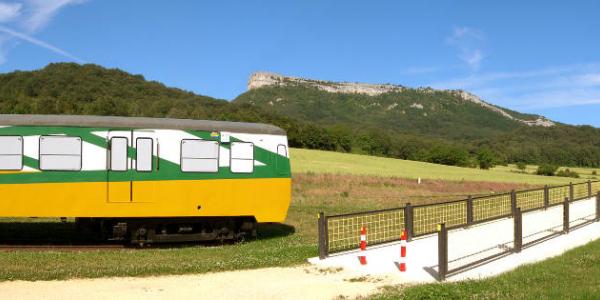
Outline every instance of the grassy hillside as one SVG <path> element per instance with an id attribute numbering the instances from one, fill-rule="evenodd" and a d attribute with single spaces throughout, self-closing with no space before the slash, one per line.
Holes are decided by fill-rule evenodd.
<path id="1" fill-rule="evenodd" d="M 292 167 L 293 172 L 335 173 L 382 176 L 394 176 L 415 179 L 419 178 L 458 181 L 477 181 L 523 183 L 535 185 L 557 185 L 586 180 L 592 178 L 590 169 L 576 169 L 585 174 L 591 174 L 578 179 L 542 176 L 518 173 L 515 167 L 497 167 L 490 170 L 486 170 L 448 166 L 421 162 L 353 154 L 348 154 L 333 152 L 302 149 L 291 149 Z"/>
<path id="2" fill-rule="evenodd" d="M 426 134 L 430 136 L 464 140 L 500 134 L 525 125 L 482 107 L 478 104 L 465 100 L 447 91 L 422 90 L 410 89 L 373 96 L 358 94 L 331 93 L 312 87 L 297 85 L 289 86 L 265 87 L 248 91 L 236 98 L 236 102 L 253 104 L 262 108 L 298 119 L 326 125 L 344 124 L 357 128 L 372 128 L 385 129 L 407 133 Z"/>

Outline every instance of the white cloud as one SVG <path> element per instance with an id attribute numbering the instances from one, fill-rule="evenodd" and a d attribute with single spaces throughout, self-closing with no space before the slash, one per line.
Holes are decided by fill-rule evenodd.
<path id="1" fill-rule="evenodd" d="M 58 54 L 75 61 L 80 62 L 84 62 L 74 55 L 58 47 L 34 37 L 35 33 L 41 30 L 48 25 L 61 9 L 69 5 L 82 3 L 87 0 L 23 0 L 18 3 L 16 2 L 10 3 L 0 2 L 0 23 L 4 23 L 7 26 L 0 26 L 0 64 L 6 63 L 8 52 L 22 41 L 29 43 Z"/>
<path id="2" fill-rule="evenodd" d="M 51 20 L 58 12 L 62 8 L 68 5 L 74 4 L 78 4 L 84 2 L 84 0 L 27 0 L 27 5 L 29 9 L 29 13 L 27 17 L 22 20 L 22 25 L 27 32 L 34 32 L 42 28 L 48 24 Z"/>
<path id="3" fill-rule="evenodd" d="M 459 52 L 457 56 L 460 59 L 468 65 L 471 70 L 478 70 L 485 56 L 482 49 L 482 45 L 485 38 L 483 31 L 468 27 L 462 26 L 464 27 L 457 27 L 453 28 L 452 34 L 446 38 L 446 43 L 451 46 L 455 47 Z"/>
<path id="4" fill-rule="evenodd" d="M 21 12 L 22 4 L 20 3 L 6 3 L 0 2 L 0 23 L 3 23 L 11 21 L 20 16 Z"/>

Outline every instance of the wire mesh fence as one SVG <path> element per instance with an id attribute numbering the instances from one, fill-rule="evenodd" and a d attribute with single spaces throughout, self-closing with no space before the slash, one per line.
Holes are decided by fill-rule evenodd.
<path id="1" fill-rule="evenodd" d="M 473 221 L 476 222 L 493 219 L 510 215 L 511 213 L 511 193 L 502 194 L 485 197 L 482 197 L 473 199 Z"/>
<path id="2" fill-rule="evenodd" d="M 566 197 L 569 197 L 569 185 L 565 185 L 567 186 L 561 186 L 553 187 L 549 189 L 549 197 L 548 201 L 550 205 L 559 204 L 557 203 L 562 203 Z"/>
<path id="3" fill-rule="evenodd" d="M 531 190 L 516 192 L 517 207 L 521 208 L 522 211 L 526 211 L 534 209 L 538 209 L 544 207 L 545 203 L 545 197 L 546 189 L 537 189 L 535 190 Z"/>
<path id="4" fill-rule="evenodd" d="M 402 207 L 398 208 L 349 214 L 326 216 L 321 212 L 319 220 L 319 254 L 322 259 L 330 254 L 358 248 L 360 241 L 360 231 L 363 226 L 367 229 L 367 243 L 371 245 L 391 242 L 399 240 L 403 230 L 407 232 L 409 238 L 435 233 L 438 229 L 438 225 L 444 223 L 449 229 L 467 226 L 477 223 L 486 222 L 512 216 L 517 208 L 524 212 L 546 208 L 564 203 L 566 197 L 572 201 L 589 198 L 600 192 L 600 181 L 589 182 L 536 189 L 472 198 L 444 203 Z"/>
<path id="5" fill-rule="evenodd" d="M 573 200 L 577 200 L 589 198 L 591 195 L 590 196 L 589 184 L 587 183 L 582 183 L 578 184 L 574 184 L 573 187 Z"/>
<path id="6" fill-rule="evenodd" d="M 398 240 L 404 227 L 404 209 L 401 208 L 397 209 L 393 209 L 360 214 L 352 214 L 327 217 L 328 252 L 330 253 L 354 249 L 356 248 L 360 241 L 360 231 L 363 226 L 367 229 L 367 240 L 370 245 L 388 242 Z"/>
<path id="7" fill-rule="evenodd" d="M 467 200 L 463 201 L 459 201 L 447 203 L 422 206 L 416 206 L 413 210 L 413 230 L 414 236 L 418 236 L 436 232 L 438 224 L 445 223 L 449 228 L 467 224 Z"/>

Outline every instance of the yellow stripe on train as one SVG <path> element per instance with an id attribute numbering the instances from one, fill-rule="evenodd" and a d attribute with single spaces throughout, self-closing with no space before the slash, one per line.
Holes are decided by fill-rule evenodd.
<path id="1" fill-rule="evenodd" d="M 152 181 L 141 181 L 112 183 L 104 182 L 11 184 L 0 184 L 0 217 L 182 217 L 205 216 L 254 216 L 258 222 L 284 222 L 291 197 L 291 178 L 266 178 L 264 179 L 231 179 Z"/>

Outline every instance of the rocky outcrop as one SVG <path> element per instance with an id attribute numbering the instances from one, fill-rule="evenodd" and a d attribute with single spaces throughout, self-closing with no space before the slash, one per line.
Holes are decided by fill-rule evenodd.
<path id="1" fill-rule="evenodd" d="M 375 96 L 391 92 L 400 92 L 408 88 L 399 85 L 385 84 L 375 84 L 325 81 L 283 76 L 275 73 L 265 72 L 258 72 L 251 75 L 248 84 L 248 90 L 269 86 L 292 86 L 301 85 L 310 86 L 327 92 L 336 93 L 357 93 Z M 461 99 L 475 103 L 487 109 L 495 112 L 507 118 L 520 122 L 529 126 L 535 126 L 550 127 L 555 125 L 555 123 L 540 116 L 535 120 L 523 120 L 515 117 L 503 109 L 488 103 L 477 96 L 462 90 L 443 90 L 453 94 Z M 429 88 L 418 88 L 419 91 L 430 93 L 436 92 L 436 90 Z M 420 109 L 424 108 L 415 103 L 411 107 Z M 389 110 L 396 106 L 395 105 L 387 108 Z"/>
<path id="2" fill-rule="evenodd" d="M 385 93 L 404 90 L 404 87 L 390 84 L 370 84 L 362 83 L 340 82 L 335 82 L 323 81 L 283 76 L 278 74 L 266 72 L 258 72 L 251 75 L 248 84 L 248 90 L 250 90 L 266 86 L 278 86 L 301 85 L 308 85 L 324 91 L 335 93 L 358 93 L 373 96 L 379 95 Z"/>

